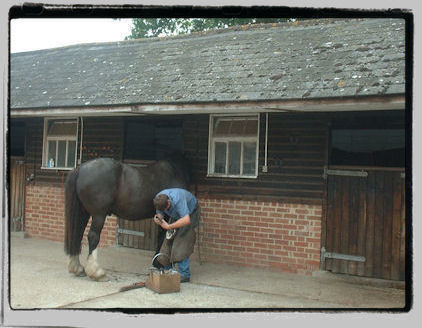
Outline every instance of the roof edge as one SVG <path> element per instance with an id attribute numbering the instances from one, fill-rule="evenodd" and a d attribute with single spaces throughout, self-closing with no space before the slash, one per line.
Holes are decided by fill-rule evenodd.
<path id="1" fill-rule="evenodd" d="M 161 115 L 226 113 L 231 110 L 234 113 L 261 112 L 332 112 L 355 111 L 388 110 L 405 110 L 405 96 L 401 94 L 384 96 L 346 97 L 311 99 L 253 101 L 186 103 L 165 103 L 99 106 L 40 108 L 18 108 L 10 109 L 9 114 L 10 118 L 27 117 L 68 116 L 121 116 L 144 115 Z"/>

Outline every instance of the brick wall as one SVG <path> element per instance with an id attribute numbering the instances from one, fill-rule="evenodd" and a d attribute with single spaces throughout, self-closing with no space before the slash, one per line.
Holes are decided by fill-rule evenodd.
<path id="1" fill-rule="evenodd" d="M 247 266 L 260 267 L 282 272 L 306 274 L 319 270 L 320 256 L 321 221 L 322 210 L 320 205 L 310 205 L 287 203 L 247 201 L 199 197 L 199 201 L 202 209 L 200 232 L 201 259 L 205 262 L 223 263 Z M 63 188 L 44 185 L 28 185 L 26 191 L 26 205 L 25 230 L 28 235 L 56 241 L 64 242 L 64 195 Z M 101 235 L 99 248 L 115 244 L 117 218 L 113 216 L 107 218 Z M 86 245 L 90 223 L 88 223 L 83 241 Z M 191 260 L 197 261 L 197 243 Z"/>
<path id="2" fill-rule="evenodd" d="M 200 234 L 201 259 L 205 262 L 215 262 L 267 268 L 283 272 L 305 274 L 310 274 L 314 271 L 319 270 L 320 256 L 321 223 L 322 209 L 321 205 L 312 205 L 266 202 L 232 200 L 209 198 L 199 198 L 202 211 L 202 218 Z M 193 254 L 192 259 L 197 260 L 197 255 Z"/>
<path id="3" fill-rule="evenodd" d="M 64 190 L 62 186 L 39 185 L 31 184 L 26 187 L 25 210 L 25 232 L 31 237 L 37 237 L 50 240 L 64 242 Z M 116 236 L 116 218 L 112 216 L 106 219 L 101 235 L 99 247 L 109 246 L 115 244 Z M 87 235 L 89 231 L 90 221 L 89 221 L 83 240 L 83 244 L 87 244 Z"/>

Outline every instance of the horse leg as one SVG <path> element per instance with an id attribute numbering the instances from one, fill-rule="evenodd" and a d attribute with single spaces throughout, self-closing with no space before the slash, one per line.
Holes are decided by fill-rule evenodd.
<path id="1" fill-rule="evenodd" d="M 74 273 L 76 276 L 80 276 L 81 277 L 86 275 L 85 272 L 84 268 L 80 263 L 79 258 L 79 254 L 77 255 L 70 256 L 70 260 L 68 266 L 68 270 L 70 273 Z"/>
<path id="2" fill-rule="evenodd" d="M 81 264 L 79 258 L 79 253 L 74 255 L 70 255 L 69 258 L 68 269 L 69 273 L 72 273 L 80 277 L 86 276 L 84 268 Z M 83 213 L 80 217 L 80 221 L 81 223 L 79 227 L 78 226 L 78 231 L 75 232 L 76 236 L 74 237 L 77 241 L 79 246 L 80 247 L 84 232 L 85 229 L 89 220 L 89 214 L 87 213 Z"/>
<path id="3" fill-rule="evenodd" d="M 87 264 L 85 268 L 86 274 L 92 279 L 99 281 L 107 281 L 108 279 L 105 272 L 99 265 L 97 261 L 97 247 L 100 240 L 100 236 L 105 220 L 106 215 L 97 215 L 92 217 L 91 226 L 88 234 L 89 252 Z"/>

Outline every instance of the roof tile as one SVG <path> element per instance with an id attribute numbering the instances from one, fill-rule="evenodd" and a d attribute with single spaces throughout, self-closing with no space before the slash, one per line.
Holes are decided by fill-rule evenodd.
<path id="1" fill-rule="evenodd" d="M 86 44 L 39 51 L 11 54 L 10 98 L 12 108 L 29 108 L 157 103 L 187 103 L 221 101 L 293 99 L 392 94 L 404 94 L 405 59 L 404 46 L 404 19 L 343 19 L 339 20 L 316 20 L 245 28 L 234 28 L 221 31 L 184 36 L 105 43 Z"/>

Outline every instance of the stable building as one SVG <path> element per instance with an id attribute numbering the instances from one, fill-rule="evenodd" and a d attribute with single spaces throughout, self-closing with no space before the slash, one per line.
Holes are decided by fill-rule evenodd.
<path id="1" fill-rule="evenodd" d="M 81 163 L 97 157 L 109 157 L 136 166 L 148 165 L 174 151 L 182 151 L 191 163 L 192 183 L 189 189 L 199 199 L 202 209 L 199 244 L 202 261 L 234 264 L 306 275 L 321 270 L 394 280 L 405 280 L 406 213 L 405 152 L 405 19 L 317 19 L 276 24 L 237 27 L 182 36 L 145 39 L 108 43 L 83 44 L 53 49 L 10 54 L 10 160 L 10 226 L 12 231 L 24 231 L 26 235 L 60 241 L 64 241 L 64 182 L 69 171 Z M 101 235 L 100 247 L 115 244 L 149 250 L 155 249 L 157 233 L 151 218 L 134 223 L 113 216 L 108 218 Z"/>

